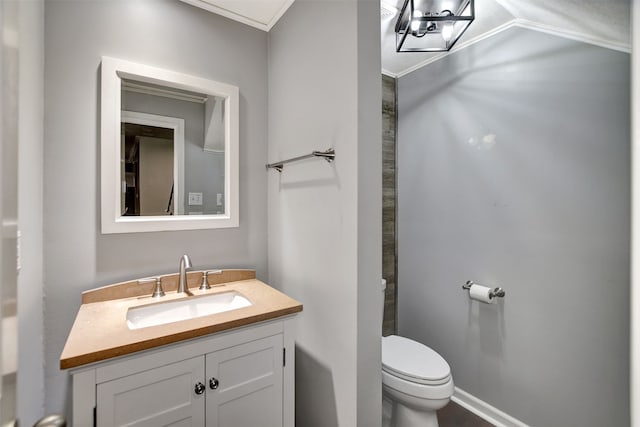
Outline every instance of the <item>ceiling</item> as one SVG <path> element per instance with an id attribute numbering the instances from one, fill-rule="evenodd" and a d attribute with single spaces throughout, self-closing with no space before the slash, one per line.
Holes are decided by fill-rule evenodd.
<path id="1" fill-rule="evenodd" d="M 212 12 L 257 28 L 265 31 L 269 31 L 292 4 L 294 0 L 182 0 L 182 1 Z"/>
<path id="2" fill-rule="evenodd" d="M 475 19 L 451 51 L 458 50 L 486 37 L 513 26 L 518 26 L 556 34 L 562 36 L 618 50 L 630 52 L 630 0 L 475 0 Z M 295 0 L 182 0 L 182 1 L 260 29 L 268 32 Z M 382 72 L 395 77 L 401 76 L 442 57 L 448 53 L 396 53 L 395 48 L 394 24 L 405 0 L 381 0 L 381 32 Z"/>
<path id="3" fill-rule="evenodd" d="M 475 19 L 451 51 L 460 49 L 497 32 L 513 26 L 525 27 L 624 51 L 630 51 L 630 0 L 475 0 Z M 394 30 L 395 22 L 405 0 L 381 0 L 381 22 L 382 68 L 384 73 L 397 78 L 446 55 L 446 53 L 396 53 L 395 48 L 395 35 Z M 387 14 L 387 9 L 398 10 L 394 15 Z"/>

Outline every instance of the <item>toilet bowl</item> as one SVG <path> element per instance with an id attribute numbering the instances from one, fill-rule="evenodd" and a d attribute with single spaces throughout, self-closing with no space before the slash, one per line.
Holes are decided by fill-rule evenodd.
<path id="1" fill-rule="evenodd" d="M 394 335 L 382 337 L 382 374 L 383 396 L 392 406 L 389 423 L 391 427 L 438 427 L 436 411 L 447 405 L 454 391 L 454 385 L 449 365 L 438 353 L 425 345 L 407 338 Z M 386 287 L 386 283 L 383 279 L 383 292 Z"/>
<path id="2" fill-rule="evenodd" d="M 447 405 L 454 391 L 454 385 L 449 366 L 445 360 L 436 352 L 423 344 L 400 336 L 391 335 L 382 338 L 382 372 L 383 394 L 393 404 L 392 417 L 392 426 L 399 427 L 438 427 L 436 411 Z"/>

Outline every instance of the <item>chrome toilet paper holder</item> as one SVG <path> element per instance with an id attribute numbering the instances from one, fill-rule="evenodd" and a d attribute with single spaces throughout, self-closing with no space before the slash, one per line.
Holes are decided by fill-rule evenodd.
<path id="1" fill-rule="evenodd" d="M 491 290 L 489 295 L 492 299 L 496 297 L 504 297 L 506 294 L 504 290 L 500 287 L 496 287 Z M 469 290 L 473 284 L 483 286 L 479 284 L 470 280 L 468 280 L 462 287 L 463 290 Z"/>

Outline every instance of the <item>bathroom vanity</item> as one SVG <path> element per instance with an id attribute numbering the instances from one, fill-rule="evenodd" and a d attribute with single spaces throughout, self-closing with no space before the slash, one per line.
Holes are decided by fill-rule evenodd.
<path id="1" fill-rule="evenodd" d="M 197 291 L 203 276 L 202 272 L 189 272 L 187 282 L 193 296 L 177 295 L 177 274 L 159 277 L 167 295 L 162 298 L 151 298 L 154 283 L 144 285 L 137 281 L 125 282 L 85 292 L 82 304 L 60 360 L 60 366 L 71 373 L 73 392 L 73 425 L 107 427 L 125 425 L 156 426 L 165 425 L 227 427 L 250 426 L 255 427 L 294 426 L 294 316 L 303 309 L 301 304 L 255 278 L 253 270 L 225 270 L 207 278 L 212 289 Z M 144 310 L 164 322 L 176 313 L 156 312 L 172 305 L 204 301 L 227 295 L 242 295 L 251 305 L 166 323 L 148 325 L 131 321 L 130 313 Z"/>

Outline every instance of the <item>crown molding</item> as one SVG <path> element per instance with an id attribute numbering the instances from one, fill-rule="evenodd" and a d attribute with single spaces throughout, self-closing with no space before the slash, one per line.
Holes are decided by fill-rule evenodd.
<path id="1" fill-rule="evenodd" d="M 583 33 L 568 30 L 564 30 L 556 27 L 522 19 L 515 19 L 515 26 L 533 30 L 569 39 L 601 47 L 626 53 L 631 53 L 632 48 L 630 43 L 623 43 L 600 37 L 596 37 Z"/>
<path id="2" fill-rule="evenodd" d="M 385 75 L 392 78 L 396 79 L 400 76 L 397 74 L 392 72 L 385 69 L 381 69 L 382 75 Z"/>
<path id="3" fill-rule="evenodd" d="M 531 21 L 516 18 L 512 20 L 478 36 L 458 44 L 450 51 L 434 55 L 428 59 L 406 69 L 398 73 L 388 73 L 391 77 L 399 78 L 452 54 L 498 34 L 511 28 L 523 28 L 593 45 L 626 53 L 631 53 L 631 45 L 623 43 L 616 42 L 602 38 L 595 37 L 581 33 L 565 30 Z"/>

